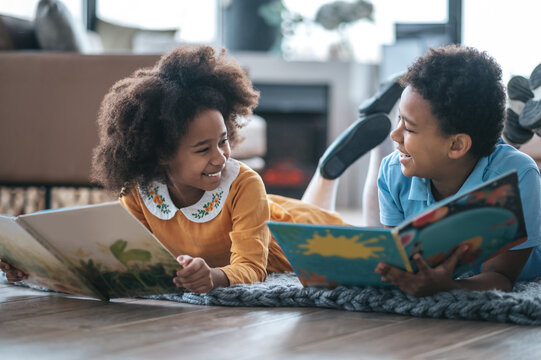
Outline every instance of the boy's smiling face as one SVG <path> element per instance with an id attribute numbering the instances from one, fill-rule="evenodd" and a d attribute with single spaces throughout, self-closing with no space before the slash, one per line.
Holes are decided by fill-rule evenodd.
<path id="1" fill-rule="evenodd" d="M 445 172 L 450 159 L 448 155 L 452 142 L 451 137 L 444 135 L 440 129 L 437 119 L 432 113 L 429 102 L 425 99 L 410 86 L 406 86 L 402 94 L 399 106 L 399 114 L 398 125 L 391 133 L 391 139 L 397 143 L 400 154 L 401 169 L 404 175 L 410 177 L 414 176 L 433 179 L 440 179 L 445 176 Z"/>

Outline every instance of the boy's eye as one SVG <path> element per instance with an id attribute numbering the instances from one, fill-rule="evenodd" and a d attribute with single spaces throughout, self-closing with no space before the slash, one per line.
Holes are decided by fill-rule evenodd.
<path id="1" fill-rule="evenodd" d="M 197 150 L 196 149 L 196 153 L 203 153 L 205 152 L 210 148 L 206 147 L 208 148 L 204 148 Z"/>
<path id="2" fill-rule="evenodd" d="M 228 142 L 228 138 L 224 138 L 220 143 L 220 145 L 224 145 Z"/>

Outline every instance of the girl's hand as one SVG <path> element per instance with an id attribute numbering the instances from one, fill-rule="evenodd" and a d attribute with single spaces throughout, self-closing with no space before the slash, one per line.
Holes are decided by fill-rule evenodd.
<path id="1" fill-rule="evenodd" d="M 455 281 L 451 278 L 457 263 L 468 250 L 469 247 L 466 245 L 459 248 L 447 259 L 435 268 L 431 268 L 422 257 L 420 254 L 415 254 L 413 258 L 419 270 L 416 274 L 407 272 L 385 263 L 380 262 L 376 267 L 375 272 L 382 275 L 382 281 L 389 282 L 408 294 L 419 297 L 432 295 L 438 292 L 451 290 L 457 287 Z"/>
<path id="2" fill-rule="evenodd" d="M 17 282 L 22 281 L 28 279 L 28 275 L 18 269 L 13 267 L 9 264 L 1 260 L 0 261 L 0 270 L 1 270 L 5 273 L 6 277 L 9 282 Z"/>
<path id="3" fill-rule="evenodd" d="M 199 293 L 206 293 L 213 289 L 215 286 L 212 275 L 212 270 L 205 261 L 201 257 L 193 258 L 188 255 L 182 255 L 177 257 L 177 260 L 183 268 L 177 271 L 177 276 L 173 280 L 177 287 L 183 287 L 192 292 Z"/>

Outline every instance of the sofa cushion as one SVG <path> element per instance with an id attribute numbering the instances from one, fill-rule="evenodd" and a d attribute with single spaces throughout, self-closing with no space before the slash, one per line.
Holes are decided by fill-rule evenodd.
<path id="1" fill-rule="evenodd" d="M 61 1 L 53 0 L 42 0 L 38 3 L 34 23 L 35 21 L 36 34 L 39 45 L 43 50 L 64 51 L 69 51 L 86 52 L 88 47 L 83 33 L 82 24 L 77 24 L 68 9 Z"/>
<path id="2" fill-rule="evenodd" d="M 0 15 L 0 50 L 8 50 L 31 49 L 40 49 L 36 38 L 35 28 L 33 22 L 28 20 L 18 18 L 5 15 Z"/>

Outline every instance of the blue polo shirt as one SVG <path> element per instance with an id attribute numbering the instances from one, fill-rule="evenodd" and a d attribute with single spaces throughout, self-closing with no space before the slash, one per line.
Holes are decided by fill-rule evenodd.
<path id="1" fill-rule="evenodd" d="M 506 144 L 498 144 L 495 151 L 488 156 L 480 159 L 472 172 L 456 194 L 463 194 L 484 182 L 513 170 L 517 171 L 528 240 L 513 249 L 534 248 L 518 280 L 529 280 L 541 275 L 541 179 L 539 170 L 533 159 L 527 155 Z M 396 226 L 405 220 L 422 212 L 436 202 L 432 194 L 430 179 L 403 176 L 398 151 L 395 151 L 382 160 L 378 178 L 378 193 L 381 223 L 388 226 Z"/>

